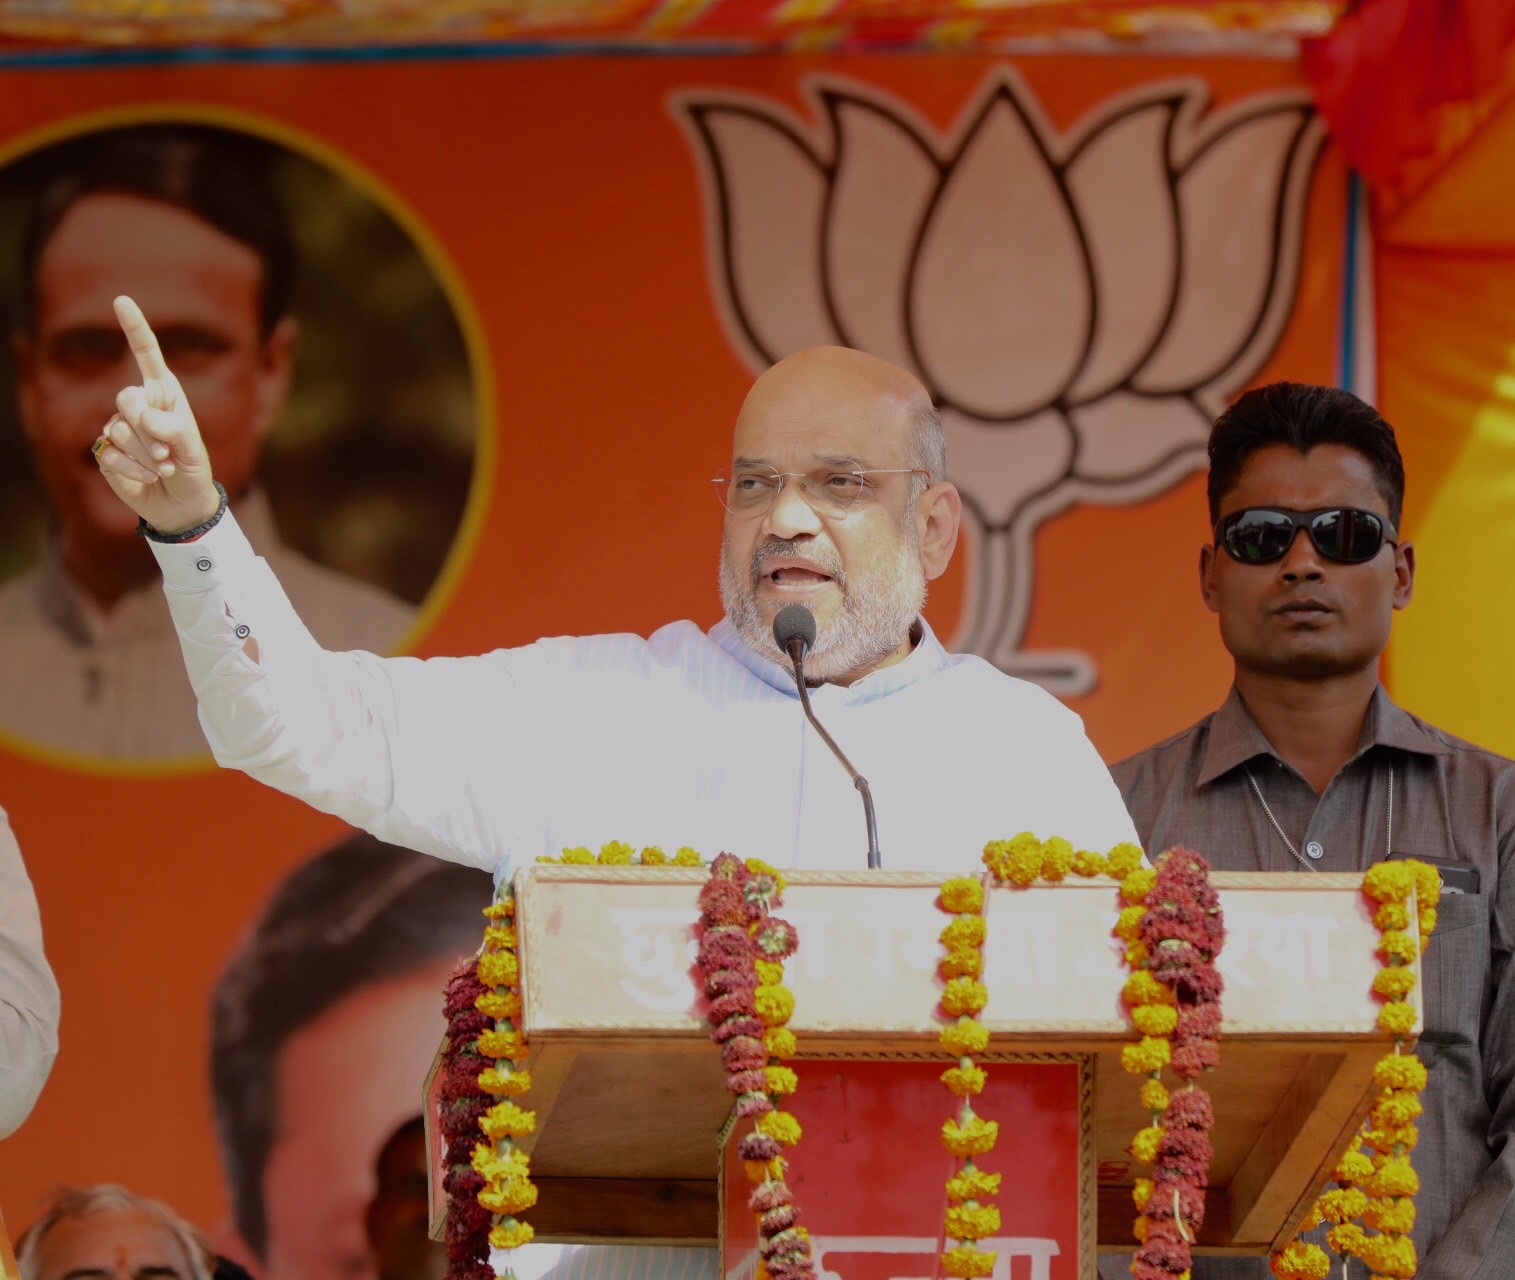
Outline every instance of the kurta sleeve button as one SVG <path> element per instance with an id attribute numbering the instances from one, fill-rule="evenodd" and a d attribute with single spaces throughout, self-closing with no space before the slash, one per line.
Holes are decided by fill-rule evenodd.
<path id="1" fill-rule="evenodd" d="M 235 629 L 235 634 L 238 639 L 245 639 L 251 634 L 251 628 L 245 624 L 239 624 Z"/>
<path id="2" fill-rule="evenodd" d="M 211 559 L 207 557 L 201 557 L 195 563 L 195 567 L 202 572 L 209 572 L 213 567 L 213 563 Z"/>

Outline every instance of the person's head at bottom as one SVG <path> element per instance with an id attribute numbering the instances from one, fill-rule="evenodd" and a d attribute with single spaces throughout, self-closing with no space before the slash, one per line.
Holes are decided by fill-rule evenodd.
<path id="1" fill-rule="evenodd" d="M 1233 658 L 1242 694 L 1287 685 L 1345 684 L 1369 690 L 1376 684 L 1378 661 L 1388 642 L 1393 612 L 1408 605 L 1414 578 L 1414 551 L 1399 535 L 1405 482 L 1404 468 L 1392 427 L 1370 406 L 1343 389 L 1280 382 L 1248 392 L 1218 418 L 1210 439 L 1209 508 L 1214 540 L 1200 550 L 1200 580 L 1204 602 L 1218 617 L 1223 642 Z"/>
<path id="2" fill-rule="evenodd" d="M 420 1112 L 425 1076 L 445 1028 L 441 992 L 458 959 L 476 950 L 492 890 L 488 874 L 357 836 L 303 864 L 281 883 L 228 962 L 213 997 L 212 1084 L 220 1145 L 237 1237 L 221 1246 L 270 1280 L 364 1280 L 377 1275 L 364 1226 L 381 1150 L 398 1128 Z"/>
<path id="3" fill-rule="evenodd" d="M 721 594 L 727 617 L 750 648 L 777 661 L 787 661 L 771 637 L 772 620 L 786 604 L 804 604 L 816 616 L 817 640 L 806 662 L 807 675 L 843 684 L 908 656 L 929 582 L 944 572 L 954 550 L 961 520 L 961 498 L 946 477 L 943 427 L 925 389 L 911 374 L 874 356 L 844 347 L 814 347 L 787 357 L 758 377 L 742 406 L 734 432 L 731 463 L 715 484 L 726 511 L 720 573 Z"/>
<path id="4" fill-rule="evenodd" d="M 211 1280 L 217 1263 L 203 1235 L 161 1202 L 135 1195 L 116 1185 L 102 1185 L 80 1189 L 68 1189 L 58 1193 L 20 1239 L 17 1260 L 21 1280 Z"/>

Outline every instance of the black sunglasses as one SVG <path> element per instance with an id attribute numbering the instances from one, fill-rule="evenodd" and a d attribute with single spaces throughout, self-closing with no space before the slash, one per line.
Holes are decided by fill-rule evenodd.
<path id="1" fill-rule="evenodd" d="M 1346 564 L 1362 564 L 1374 558 L 1385 542 L 1396 546 L 1397 531 L 1385 517 L 1371 511 L 1339 506 L 1306 511 L 1260 507 L 1243 509 L 1225 516 L 1215 528 L 1216 545 L 1224 548 L 1232 558 L 1244 564 L 1259 565 L 1275 562 L 1286 556 L 1300 528 L 1305 529 L 1318 553 L 1330 560 Z"/>

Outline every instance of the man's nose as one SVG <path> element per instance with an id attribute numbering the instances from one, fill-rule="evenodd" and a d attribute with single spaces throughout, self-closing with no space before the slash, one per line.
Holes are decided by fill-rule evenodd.
<path id="1" fill-rule="evenodd" d="M 767 532 L 778 538 L 787 540 L 801 535 L 818 533 L 822 527 L 820 519 L 805 497 L 800 477 L 785 476 L 780 479 L 780 488 L 775 496 L 767 518 Z"/>
<path id="2" fill-rule="evenodd" d="M 1323 562 L 1307 530 L 1302 527 L 1297 529 L 1288 550 L 1280 563 L 1280 576 L 1287 581 L 1293 581 L 1317 579 L 1323 576 L 1324 570 Z"/>

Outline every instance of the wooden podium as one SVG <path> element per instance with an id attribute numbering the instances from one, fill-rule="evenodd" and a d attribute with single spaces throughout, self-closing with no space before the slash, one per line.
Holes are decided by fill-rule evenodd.
<path id="1" fill-rule="evenodd" d="M 516 882 L 533 1091 L 521 1101 L 537 1111 L 537 1133 L 526 1141 L 542 1196 L 529 1216 L 542 1240 L 714 1244 L 725 1234 L 735 1240 L 751 1218 L 737 1199 L 722 1232 L 722 1145 L 731 1103 L 693 974 L 693 936 L 703 869 L 539 866 L 519 872 Z M 1390 1041 L 1375 1025 L 1379 1004 L 1371 994 L 1378 938 L 1358 875 L 1215 874 L 1228 936 L 1218 965 L 1226 981 L 1221 1066 L 1202 1082 L 1214 1097 L 1216 1117 L 1210 1191 L 1197 1253 L 1261 1254 L 1287 1241 L 1371 1105 L 1373 1065 Z M 1125 1145 L 1148 1118 L 1137 1101 L 1138 1081 L 1120 1068 L 1119 1049 L 1134 1038 L 1118 997 L 1124 980 L 1113 882 L 1070 879 L 1065 883 L 991 889 L 986 906 L 987 1062 L 1012 1063 L 999 1073 L 1064 1098 L 1064 1130 L 1073 1136 L 1074 1239 L 1063 1241 L 1056 1268 L 1033 1266 L 1032 1275 L 1093 1277 L 1095 1250 L 1131 1250 L 1133 1164 Z M 829 1064 L 845 1061 L 899 1064 L 899 1105 L 886 1116 L 866 1112 L 870 1132 L 908 1114 L 933 1135 L 954 1107 L 946 1087 L 921 1083 L 948 1063 L 938 1047 L 937 937 L 947 918 L 935 904 L 942 877 L 917 873 L 792 873 L 780 912 L 800 933 L 800 949 L 786 967 L 799 1046 L 800 1090 L 791 1101 L 808 1134 L 795 1151 L 813 1186 L 829 1189 L 826 1154 L 807 1114 L 851 1139 L 859 1125 L 836 1120 L 845 1094 Z M 999 1198 L 1007 1236 L 1015 1236 L 1015 1189 L 1044 1181 L 1040 1146 L 1017 1152 L 1014 1120 L 984 1167 L 1006 1171 L 1006 1191 Z M 929 1275 L 934 1245 L 922 1245 L 924 1270 L 894 1268 L 888 1275 Z M 862 1235 L 848 1232 L 845 1254 L 867 1253 Z M 937 1156 L 913 1140 L 909 1149 L 934 1170 Z M 817 1239 L 819 1270 L 840 1274 Z M 882 1180 L 909 1162 L 868 1167 Z M 939 1223 L 943 1198 L 937 1188 L 928 1213 Z M 802 1209 L 807 1207 L 804 1171 L 795 1184 Z M 977 1110 L 996 1119 L 992 1091 Z"/>

